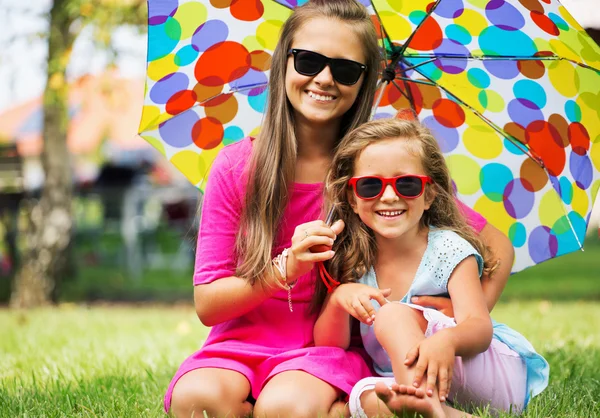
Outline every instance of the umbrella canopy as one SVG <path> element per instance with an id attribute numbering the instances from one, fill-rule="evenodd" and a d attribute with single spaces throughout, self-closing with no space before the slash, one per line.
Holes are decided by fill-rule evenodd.
<path id="1" fill-rule="evenodd" d="M 71 84 L 68 100 L 69 116 L 69 123 L 67 139 L 69 150 L 72 154 L 89 154 L 97 152 L 99 146 L 106 140 L 111 148 L 128 151 L 152 148 L 136 135 L 142 100 L 143 82 L 116 77 L 112 72 L 97 76 L 89 75 L 82 77 Z M 40 97 L 17 106 L 0 114 L 0 142 L 16 142 L 18 153 L 24 157 L 38 156 L 42 149 L 42 129 L 43 119 L 42 98 Z"/>
<path id="2" fill-rule="evenodd" d="M 459 197 L 511 238 L 517 253 L 513 272 L 581 247 L 594 198 L 600 185 L 600 49 L 557 0 L 360 0 L 371 12 L 380 36 L 386 70 L 375 105 L 375 117 L 394 116 L 398 110 L 408 108 L 434 131 L 451 169 Z M 150 0 L 147 91 L 140 129 L 141 135 L 158 149 L 200 189 L 216 152 L 223 146 L 257 132 L 265 106 L 269 63 L 281 27 L 293 8 L 305 1 L 204 1 Z"/>

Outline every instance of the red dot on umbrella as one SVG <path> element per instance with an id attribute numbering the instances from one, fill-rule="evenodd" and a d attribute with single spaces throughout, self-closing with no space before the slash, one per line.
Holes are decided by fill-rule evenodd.
<path id="1" fill-rule="evenodd" d="M 582 124 L 578 122 L 574 122 L 569 125 L 568 132 L 569 141 L 570 141 L 573 152 L 577 154 L 582 156 L 586 154 L 590 147 L 590 138 L 586 128 Z"/>
<path id="2" fill-rule="evenodd" d="M 538 120 L 529 124 L 526 130 L 526 135 L 528 144 L 535 154 L 541 158 L 547 169 L 550 174 L 557 177 L 561 174 L 565 166 L 566 160 L 565 150 L 562 146 L 562 141 L 558 132 L 554 126 L 547 122 L 542 120 Z"/>
<path id="3" fill-rule="evenodd" d="M 176 115 L 192 107 L 196 102 L 196 93 L 192 90 L 185 90 L 175 93 L 167 102 L 165 108 L 166 112 L 172 115 Z"/>
<path id="4" fill-rule="evenodd" d="M 192 129 L 192 137 L 194 142 L 199 148 L 207 150 L 214 148 L 220 144 L 224 135 L 223 125 L 216 119 L 211 117 L 207 117 L 197 121 Z"/>
<path id="5" fill-rule="evenodd" d="M 462 125 L 465 121 L 465 112 L 458 104 L 448 99 L 438 99 L 433 106 L 433 113 L 436 120 L 445 127 L 456 128 Z"/>
<path id="6" fill-rule="evenodd" d="M 264 6 L 260 0 L 236 0 L 232 2 L 230 9 L 232 16 L 239 20 L 246 21 L 253 21 L 257 20 L 263 16 L 264 10 Z"/>
<path id="7" fill-rule="evenodd" d="M 202 84 L 210 86 L 216 86 L 217 80 L 221 80 L 223 84 L 229 83 L 243 76 L 250 69 L 250 60 L 248 52 L 246 48 L 237 42 L 225 41 L 211 47 L 200 56 L 195 67 L 195 78 Z"/>
<path id="8" fill-rule="evenodd" d="M 438 22 L 430 16 L 425 19 L 425 20 L 415 34 L 408 47 L 421 51 L 427 51 L 434 50 L 442 44 L 443 38 L 442 30 Z"/>
<path id="9" fill-rule="evenodd" d="M 551 35 L 558 36 L 560 33 L 560 31 L 556 25 L 549 17 L 542 13 L 538 11 L 532 11 L 530 14 L 532 19 L 537 26 L 545 32 Z"/>

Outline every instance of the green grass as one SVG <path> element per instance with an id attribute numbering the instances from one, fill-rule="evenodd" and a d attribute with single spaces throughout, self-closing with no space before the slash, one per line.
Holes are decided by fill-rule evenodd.
<path id="1" fill-rule="evenodd" d="M 0 310 L 2 333 L 0 340 L 0 417 L 162 417 L 162 396 L 172 376 L 183 359 L 200 346 L 207 332 L 200 324 L 190 306 L 165 307 L 161 306 L 129 307 L 105 305 L 90 308 L 64 303 L 59 308 L 34 310 L 27 312 Z M 514 301 L 500 303 L 494 312 L 495 319 L 507 323 L 527 336 L 551 364 L 550 386 L 543 394 L 533 400 L 524 417 L 585 417 L 600 416 L 600 305 L 593 302 Z"/>

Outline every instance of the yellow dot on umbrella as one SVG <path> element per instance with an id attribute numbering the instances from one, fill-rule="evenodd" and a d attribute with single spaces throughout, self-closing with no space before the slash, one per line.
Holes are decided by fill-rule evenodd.
<path id="1" fill-rule="evenodd" d="M 485 93 L 487 97 L 487 106 L 486 110 L 491 112 L 498 113 L 504 111 L 506 108 L 505 100 L 499 93 L 493 90 L 487 89 L 486 88 Z"/>
<path id="2" fill-rule="evenodd" d="M 264 7 L 264 12 L 262 18 L 265 20 L 271 20 L 286 21 L 291 14 L 292 13 L 291 9 L 287 8 L 280 4 L 275 1 L 266 1 L 262 3 Z"/>
<path id="3" fill-rule="evenodd" d="M 201 176 L 200 180 L 196 183 L 193 183 L 199 185 L 203 190 L 207 180 L 210 176 L 210 168 L 218 154 L 224 146 L 222 142 L 215 147 L 211 149 L 207 150 L 202 150 L 200 156 L 200 166 L 202 167 Z"/>
<path id="4" fill-rule="evenodd" d="M 550 45 L 552 49 L 558 56 L 572 60 L 576 62 L 582 61 L 579 53 L 583 50 L 583 46 L 578 37 L 576 31 L 571 30 L 567 32 L 562 32 L 558 39 L 554 39 L 550 40 Z"/>
<path id="5" fill-rule="evenodd" d="M 483 216 L 493 225 L 508 236 L 510 228 L 514 223 L 515 221 L 506 211 L 503 202 L 494 202 L 485 195 L 479 198 L 473 208 L 477 212 Z"/>
<path id="6" fill-rule="evenodd" d="M 596 94 L 598 91 L 598 86 L 600 86 L 600 74 L 596 71 L 585 67 L 577 66 L 575 70 L 580 82 L 579 93 L 587 92 Z"/>
<path id="7" fill-rule="evenodd" d="M 468 30 L 469 33 L 474 36 L 478 36 L 481 32 L 489 26 L 489 24 L 486 18 L 479 12 L 468 8 L 463 11 L 461 15 L 455 18 L 454 19 L 454 23 L 463 27 Z M 409 1 L 404 3 L 410 3 Z"/>
<path id="8" fill-rule="evenodd" d="M 149 143 L 155 148 L 164 156 L 166 156 L 166 155 L 163 142 L 161 142 L 161 140 L 154 137 L 150 135 L 140 135 L 141 137 Z"/>
<path id="9" fill-rule="evenodd" d="M 588 132 L 600 132 L 600 109 L 595 104 L 600 101 L 600 94 L 598 95 L 590 93 L 583 93 L 576 99 L 576 103 L 579 107 L 581 112 L 581 118 L 580 122 L 587 128 Z"/>
<path id="10" fill-rule="evenodd" d="M 585 218 L 587 214 L 589 207 L 589 198 L 586 192 L 578 187 L 576 183 L 573 183 L 573 198 L 571 204 L 573 210 L 580 214 Z"/>
<path id="11" fill-rule="evenodd" d="M 279 33 L 282 26 L 284 22 L 277 20 L 263 21 L 258 27 L 256 32 L 256 36 L 262 48 L 266 49 L 270 51 L 274 51 L 278 41 L 279 37 Z"/>
<path id="12" fill-rule="evenodd" d="M 206 21 L 207 15 L 207 9 L 202 3 L 196 2 L 187 2 L 179 5 L 177 11 L 174 16 L 174 19 L 178 21 L 181 27 L 181 32 L 180 39 L 183 40 L 189 38 L 194 34 L 198 27 Z"/>
<path id="13" fill-rule="evenodd" d="M 180 67 L 174 62 L 175 56 L 174 54 L 170 54 L 155 61 L 148 62 L 147 72 L 147 76 L 152 80 L 157 81 L 161 79 L 167 75 L 171 74 L 177 71 Z"/>
<path id="14" fill-rule="evenodd" d="M 208 167 L 202 157 L 201 159 L 201 154 L 195 151 L 188 150 L 184 150 L 175 154 L 171 157 L 170 162 L 185 175 L 192 184 L 197 185 L 203 179 Z"/>
<path id="15" fill-rule="evenodd" d="M 563 216 L 564 216 L 565 210 L 564 206 L 557 192 L 550 186 L 540 200 L 540 203 L 538 209 L 538 215 L 542 225 L 552 228 L 555 223 Z"/>
<path id="16" fill-rule="evenodd" d="M 392 41 L 403 41 L 407 39 L 411 34 L 413 29 L 407 18 L 400 15 L 396 13 L 387 11 L 381 11 L 380 14 L 381 21 L 387 32 Z"/>
<path id="17" fill-rule="evenodd" d="M 600 190 L 600 179 L 597 179 L 592 185 L 591 192 L 592 190 L 591 197 L 591 201 L 594 202 L 596 203 L 594 204 L 600 204 L 600 202 L 598 199 L 598 193 Z"/>
<path id="18" fill-rule="evenodd" d="M 387 2 L 391 10 L 398 12 L 406 16 L 410 15 L 413 11 L 417 10 L 426 11 L 427 7 L 431 2 L 431 0 L 414 0 L 408 1 L 388 0 Z M 377 3 L 375 6 L 378 7 Z"/>
<path id="19" fill-rule="evenodd" d="M 555 61 L 549 65 L 548 70 L 549 79 L 553 87 L 561 94 L 566 97 L 573 97 L 578 94 L 579 86 L 579 79 L 573 65 L 569 62 L 565 61 Z M 565 80 L 569 80 L 569 82 L 565 82 Z"/>
<path id="20" fill-rule="evenodd" d="M 264 47 L 256 36 L 247 36 L 247 37 L 243 39 L 242 44 L 247 50 L 251 52 L 254 51 L 258 50 L 262 50 L 265 48 Z"/>
<path id="21" fill-rule="evenodd" d="M 549 40 L 542 38 L 536 38 L 533 40 L 537 50 L 540 51 L 552 51 L 552 47 L 550 45 Z"/>
<path id="22" fill-rule="evenodd" d="M 156 106 L 151 105 L 143 106 L 141 119 L 139 129 L 140 132 L 146 131 L 150 129 L 154 129 L 158 127 L 159 122 L 161 113 L 161 110 Z"/>
<path id="23" fill-rule="evenodd" d="M 564 20 L 573 28 L 579 31 L 584 31 L 583 27 L 576 21 L 566 9 L 564 6 L 559 6 L 558 9 L 559 13 Z"/>
<path id="24" fill-rule="evenodd" d="M 501 153 L 503 149 L 503 144 L 500 135 L 490 127 L 485 125 L 475 125 L 467 127 L 463 135 L 463 142 L 468 151 L 475 156 L 482 159 L 493 159 L 498 157 Z"/>
<path id="25" fill-rule="evenodd" d="M 458 192 L 463 195 L 472 195 L 481 189 L 480 174 L 481 169 L 478 163 L 468 156 L 457 154 L 454 154 L 446 156 L 446 162 L 449 168 L 453 180 L 455 181 Z"/>
<path id="26" fill-rule="evenodd" d="M 249 135 L 251 137 L 257 137 L 260 131 L 260 126 L 258 126 L 252 130 Z"/>
<path id="27" fill-rule="evenodd" d="M 589 156 L 591 157 L 592 164 L 593 164 L 596 170 L 600 171 L 600 135 L 596 137 L 594 141 L 592 141 L 591 148 L 589 152 Z"/>

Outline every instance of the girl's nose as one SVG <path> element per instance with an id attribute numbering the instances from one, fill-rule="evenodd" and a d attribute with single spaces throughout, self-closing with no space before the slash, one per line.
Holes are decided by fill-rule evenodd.
<path id="1" fill-rule="evenodd" d="M 382 195 L 379 200 L 386 201 L 394 201 L 399 199 L 399 197 L 396 193 L 391 184 L 386 185 L 386 186 Z"/>
<path id="2" fill-rule="evenodd" d="M 321 72 L 314 76 L 314 79 L 317 84 L 322 85 L 332 85 L 333 83 L 333 78 L 329 65 L 326 65 Z"/>

